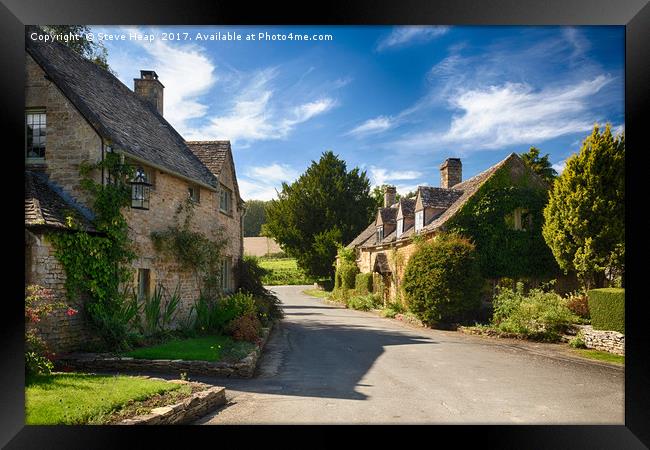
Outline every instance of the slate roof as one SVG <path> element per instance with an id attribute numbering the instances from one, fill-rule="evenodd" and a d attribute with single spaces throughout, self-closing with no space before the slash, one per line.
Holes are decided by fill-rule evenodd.
<path id="1" fill-rule="evenodd" d="M 91 213 L 83 208 L 56 186 L 49 182 L 45 174 L 31 171 L 25 171 L 25 227 L 30 228 L 48 228 L 64 230 L 71 230 L 67 225 L 66 216 L 72 216 L 75 220 L 77 226 L 84 230 L 91 232 L 95 231 L 91 223 Z"/>
<path id="2" fill-rule="evenodd" d="M 154 164 L 159 167 L 208 187 L 217 188 L 217 181 L 214 176 L 188 148 L 184 140 L 176 131 L 149 102 L 141 98 L 121 82 L 111 73 L 79 55 L 61 43 L 36 41 L 29 38 L 31 32 L 44 33 L 38 27 L 26 27 L 26 50 L 45 72 L 47 76 L 63 93 L 100 135 L 111 143 L 112 147 L 138 159 Z"/>
<path id="3" fill-rule="evenodd" d="M 383 224 L 395 224 L 398 210 L 397 205 L 399 204 L 395 204 L 388 207 L 380 208 L 379 211 Z"/>
<path id="4" fill-rule="evenodd" d="M 401 198 L 399 201 L 399 205 L 401 206 L 402 210 L 403 216 L 410 216 L 414 214 L 416 199 L 412 198 Z"/>
<path id="5" fill-rule="evenodd" d="M 429 223 L 425 224 L 423 231 L 431 231 L 442 227 L 480 188 L 494 173 L 507 164 L 512 164 L 519 170 L 526 170 L 523 160 L 515 153 L 511 153 L 508 157 L 484 171 L 456 185 L 451 189 L 421 187 L 424 201 L 426 197 L 429 206 L 437 205 L 446 208 L 443 212 L 433 217 Z M 366 247 L 373 247 L 377 245 L 374 239 L 375 224 L 374 222 L 349 244 L 347 248 Z M 401 235 L 399 240 L 408 239 L 416 232 L 414 226 L 407 230 Z M 385 244 L 396 241 L 396 232 L 392 233 L 384 238 L 381 244 Z M 532 170 L 533 176 L 540 183 L 544 183 Z M 372 233 L 367 232 L 372 228 Z"/>
<path id="6" fill-rule="evenodd" d="M 447 208 L 453 204 L 463 193 L 456 185 L 453 189 L 451 189 L 436 187 L 422 186 L 418 187 L 423 204 L 425 207 L 438 208 Z"/>
<path id="7" fill-rule="evenodd" d="M 225 162 L 229 155 L 232 163 L 234 186 L 237 197 L 237 199 L 241 199 L 236 176 L 230 141 L 226 140 L 219 140 L 215 141 L 186 141 L 188 147 L 215 176 L 220 177 Z"/>

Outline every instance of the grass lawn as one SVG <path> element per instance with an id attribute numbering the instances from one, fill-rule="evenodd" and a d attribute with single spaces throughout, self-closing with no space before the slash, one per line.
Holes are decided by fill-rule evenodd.
<path id="1" fill-rule="evenodd" d="M 162 381 L 130 376 L 95 375 L 76 373 L 55 373 L 51 375 L 31 378 L 26 385 L 26 424 L 31 425 L 106 423 L 105 418 L 130 402 L 144 400 L 161 393 L 188 390 L 187 386 Z"/>
<path id="2" fill-rule="evenodd" d="M 201 337 L 182 339 L 174 339 L 154 346 L 138 348 L 123 355 L 126 356 L 141 359 L 168 359 L 172 360 L 176 359 L 189 360 L 216 361 L 223 359 L 240 359 L 246 356 L 249 352 L 253 350 L 255 344 L 242 341 L 235 341 L 227 336 L 201 336 Z"/>
<path id="3" fill-rule="evenodd" d="M 265 285 L 290 285 L 313 284 L 315 280 L 306 276 L 298 267 L 295 258 L 260 258 L 259 263 L 261 267 L 270 271 L 270 273 L 262 277 L 262 283 Z"/>
<path id="4" fill-rule="evenodd" d="M 309 289 L 302 291 L 304 294 L 315 297 L 322 298 L 328 298 L 331 293 L 331 292 L 323 290 L 317 289 Z"/>
<path id="5" fill-rule="evenodd" d="M 620 364 L 624 364 L 625 360 L 624 356 L 614 354 L 602 351 L 590 349 L 571 349 L 580 356 L 591 359 L 607 362 L 615 363 Z"/>

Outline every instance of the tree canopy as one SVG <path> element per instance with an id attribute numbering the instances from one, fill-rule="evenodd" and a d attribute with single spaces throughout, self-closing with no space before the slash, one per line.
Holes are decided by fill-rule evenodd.
<path id="1" fill-rule="evenodd" d="M 261 231 L 262 225 L 266 223 L 266 206 L 268 202 L 260 200 L 250 200 L 246 202 L 246 213 L 243 218 L 244 236 L 247 237 L 256 237 L 261 235 Z"/>
<path id="2" fill-rule="evenodd" d="M 535 147 L 530 147 L 528 152 L 520 154 L 521 157 L 524 162 L 529 167 L 550 185 L 552 185 L 557 176 L 557 171 L 553 168 L 551 163 L 549 160 L 549 153 L 540 158 L 540 150 Z"/>
<path id="3" fill-rule="evenodd" d="M 591 135 L 586 138 L 579 153 L 570 157 L 562 174 L 556 181 L 550 195 L 549 203 L 544 211 L 545 223 L 543 229 L 543 235 L 561 268 L 565 270 L 575 270 L 589 286 L 603 287 L 605 276 L 623 275 L 625 250 L 625 207 L 624 203 L 625 185 L 625 144 L 624 133 L 613 137 L 609 123 L 602 133 L 596 125 Z"/>
<path id="4" fill-rule="evenodd" d="M 332 277 L 334 272 L 333 264 L 337 251 L 338 245 L 348 243 L 368 226 L 376 210 L 376 204 L 370 193 L 370 184 L 365 171 L 355 168 L 348 172 L 346 163 L 331 151 L 322 153 L 319 162 L 313 161 L 308 169 L 292 184 L 283 183 L 278 200 L 271 200 L 266 210 L 267 222 L 264 227 L 264 233 L 275 239 L 289 255 L 296 258 L 298 264 L 310 277 Z"/>
<path id="5" fill-rule="evenodd" d="M 81 39 L 71 39 L 67 41 L 62 40 L 58 41 L 67 46 L 80 55 L 112 73 L 114 73 L 110 68 L 107 61 L 108 54 L 107 50 L 101 42 L 88 40 L 86 37 L 90 30 L 89 26 L 81 25 L 46 25 L 41 28 L 50 35 L 55 35 L 72 33 L 81 36 Z"/>

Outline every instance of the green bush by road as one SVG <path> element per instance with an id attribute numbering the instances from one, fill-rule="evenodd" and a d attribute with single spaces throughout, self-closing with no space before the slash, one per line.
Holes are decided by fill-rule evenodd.
<path id="1" fill-rule="evenodd" d="M 296 285 L 313 284 L 315 280 L 305 275 L 303 271 L 298 268 L 295 258 L 259 258 L 259 264 L 263 269 L 268 270 L 266 274 L 262 276 L 262 285 Z"/>

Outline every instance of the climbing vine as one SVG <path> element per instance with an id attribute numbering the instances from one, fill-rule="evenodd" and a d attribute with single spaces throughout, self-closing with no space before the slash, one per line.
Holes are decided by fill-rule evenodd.
<path id="1" fill-rule="evenodd" d="M 548 199 L 547 190 L 537 185 L 526 172 L 517 177 L 513 176 L 506 166 L 497 171 L 448 223 L 448 229 L 471 237 L 476 246 L 480 268 L 484 277 L 494 279 L 503 277 L 520 278 L 524 277 L 541 278 L 557 274 L 559 269 L 549 248 L 542 237 L 543 211 Z M 515 230 L 512 225 L 512 214 L 518 207 L 527 213 L 525 230 Z"/>
<path id="2" fill-rule="evenodd" d="M 136 257 L 128 233 L 128 225 L 120 210 L 130 204 L 130 186 L 128 182 L 133 170 L 131 166 L 123 162 L 119 154 L 109 152 L 103 161 L 94 164 L 84 163 L 80 166 L 81 188 L 90 195 L 94 216 L 92 224 L 97 232 L 92 234 L 81 228 L 72 214 L 67 217 L 67 225 L 74 233 L 50 233 L 49 238 L 55 250 L 55 255 L 62 265 L 66 274 L 65 288 L 70 299 L 76 299 L 81 295 L 88 295 L 86 310 L 91 320 L 107 344 L 120 347 L 127 333 L 127 323 L 128 317 L 123 314 L 126 308 L 126 296 L 120 290 L 120 286 L 131 279 L 131 270 L 129 263 Z M 103 170 L 109 175 L 106 183 L 96 182 L 91 175 L 97 170 Z"/>
<path id="3" fill-rule="evenodd" d="M 189 198 L 178 205 L 174 218 L 174 225 L 168 227 L 165 231 L 152 232 L 150 236 L 155 249 L 159 252 L 178 263 L 182 269 L 189 271 L 193 274 L 202 287 L 201 292 L 211 298 L 215 298 L 221 294 L 221 262 L 223 255 L 223 249 L 227 242 L 220 231 L 215 230 L 213 236 L 209 237 L 202 233 L 192 229 L 192 223 L 195 205 L 193 201 Z"/>

